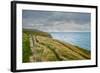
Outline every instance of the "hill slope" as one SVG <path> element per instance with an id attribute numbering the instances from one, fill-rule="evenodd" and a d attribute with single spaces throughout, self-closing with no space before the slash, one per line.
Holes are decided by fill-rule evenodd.
<path id="1" fill-rule="evenodd" d="M 47 36 L 48 35 L 48 33 L 46 34 L 46 32 L 45 32 L 45 35 L 42 35 L 42 34 L 44 34 L 43 32 L 41 32 L 39 30 L 38 35 L 36 31 L 35 32 L 33 31 L 30 33 L 23 32 L 23 45 L 25 44 L 25 46 L 23 46 L 23 50 L 24 52 L 23 52 L 23 62 L 40 62 L 43 61 L 44 62 L 44 61 L 67 61 L 67 60 L 85 60 L 85 59 L 90 59 L 90 52 L 82 48 L 79 47 L 77 46 L 72 45 L 68 43 L 62 42 L 61 41 L 52 38 L 51 35 Z M 25 42 L 25 39 L 27 39 L 27 42 Z M 25 37 L 27 35 L 27 37 Z M 26 45 L 25 43 L 27 43 Z M 24 51 L 25 49 L 26 51 Z M 34 33 L 33 32 L 34 32 Z M 41 35 L 40 34 L 41 34 Z M 28 43 L 27 42 L 28 42 Z M 26 49 L 27 49 L 27 50 Z"/>

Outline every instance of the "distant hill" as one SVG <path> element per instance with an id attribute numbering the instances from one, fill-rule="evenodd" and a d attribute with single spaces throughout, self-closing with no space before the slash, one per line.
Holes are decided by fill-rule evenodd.
<path id="1" fill-rule="evenodd" d="M 71 43 L 67 43 L 54 39 L 53 38 L 49 33 L 40 31 L 38 30 L 32 30 L 24 29 L 23 32 L 23 46 L 24 44 L 23 49 L 23 62 L 38 62 L 53 61 L 61 61 L 76 60 L 83 60 L 90 59 L 91 57 L 90 51 L 84 49 L 79 47 L 80 46 L 69 44 Z"/>
<path id="2" fill-rule="evenodd" d="M 30 34 L 30 33 L 34 35 L 38 35 L 48 37 L 52 38 L 52 37 L 49 33 L 38 30 L 34 29 L 23 29 L 23 32 L 29 34 Z"/>

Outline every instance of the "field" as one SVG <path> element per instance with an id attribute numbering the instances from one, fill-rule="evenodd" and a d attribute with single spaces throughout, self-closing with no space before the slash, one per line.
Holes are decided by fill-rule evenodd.
<path id="1" fill-rule="evenodd" d="M 61 61 L 76 60 L 84 60 L 89 59 L 91 58 L 91 54 L 90 51 L 86 50 L 85 49 L 80 47 L 76 45 L 71 45 L 73 44 L 63 42 L 56 39 L 53 39 L 53 38 L 49 33 L 36 30 L 31 30 L 23 29 L 23 44 L 22 42 L 23 46 L 23 54 L 22 58 L 24 63 L 29 62 L 40 62 L 55 61 Z"/>

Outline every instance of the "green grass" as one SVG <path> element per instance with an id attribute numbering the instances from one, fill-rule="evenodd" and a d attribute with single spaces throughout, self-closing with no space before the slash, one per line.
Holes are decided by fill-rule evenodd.
<path id="1" fill-rule="evenodd" d="M 29 57 L 32 53 L 31 52 L 29 39 L 29 35 L 24 33 L 23 34 L 23 40 L 22 44 L 23 50 L 22 48 L 23 52 L 22 55 L 23 53 L 23 59 L 22 57 L 23 61 L 24 62 L 29 62 Z"/>
<path id="2" fill-rule="evenodd" d="M 86 50 L 83 48 L 81 48 L 78 46 L 67 43 L 54 39 L 53 39 L 51 35 L 49 35 L 49 33 L 39 31 L 35 30 L 34 32 L 30 30 L 26 31 L 27 30 L 23 31 L 23 44 L 22 42 L 23 46 L 23 61 L 24 63 L 29 62 L 30 62 L 30 61 L 29 57 L 33 56 L 34 62 L 38 62 L 51 61 L 62 61 L 62 60 L 64 61 L 67 60 L 65 61 L 70 60 L 77 60 L 90 59 L 91 51 Z M 31 39 L 33 37 L 35 40 L 32 41 L 36 43 L 33 43 L 34 46 L 33 51 L 34 49 L 33 55 L 30 47 L 30 35 L 29 37 L 30 33 L 32 35 Z"/>

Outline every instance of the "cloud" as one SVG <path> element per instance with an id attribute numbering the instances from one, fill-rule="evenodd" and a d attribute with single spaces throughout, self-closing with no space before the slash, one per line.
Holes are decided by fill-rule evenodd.
<path id="1" fill-rule="evenodd" d="M 90 13 L 83 13 L 67 12 L 63 12 L 47 11 L 41 11 L 27 10 L 23 10 L 22 18 L 22 22 L 23 28 L 34 29 L 38 29 L 43 31 L 54 32 L 59 32 L 66 31 L 64 32 L 71 31 L 90 31 L 90 21 L 91 23 L 90 19 L 91 17 Z"/>

